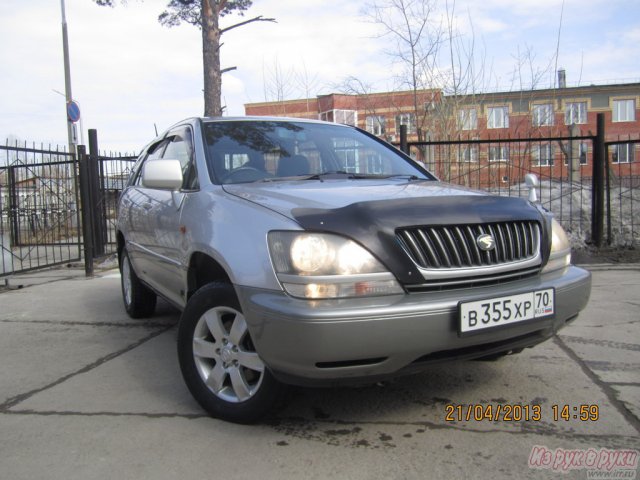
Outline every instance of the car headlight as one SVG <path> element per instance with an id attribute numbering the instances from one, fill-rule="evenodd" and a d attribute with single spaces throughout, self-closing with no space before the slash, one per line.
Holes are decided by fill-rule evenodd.
<path id="1" fill-rule="evenodd" d="M 571 247 L 569 239 L 565 231 L 556 219 L 552 217 L 551 224 L 551 251 L 549 259 L 542 272 L 546 273 L 569 266 L 571 262 Z"/>
<path id="2" fill-rule="evenodd" d="M 278 278 L 286 292 L 295 297 L 313 299 L 323 299 L 397 294 L 404 292 L 393 275 L 375 258 L 365 249 L 353 241 L 333 234 L 279 231 L 268 233 L 268 243 L 273 265 Z"/>

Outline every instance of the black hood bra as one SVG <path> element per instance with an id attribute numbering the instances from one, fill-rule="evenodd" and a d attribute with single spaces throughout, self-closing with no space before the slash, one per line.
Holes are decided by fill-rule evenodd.
<path id="1" fill-rule="evenodd" d="M 295 219 L 305 230 L 338 234 L 351 238 L 365 247 L 371 252 L 404 284 L 419 284 L 425 280 L 396 238 L 396 230 L 405 227 L 471 225 L 515 221 L 537 221 L 541 228 L 541 252 L 544 265 L 550 252 L 549 234 L 550 228 L 550 219 L 546 217 L 534 206 L 526 200 L 516 197 L 480 196 L 469 196 L 414 198 L 358 202 L 341 208 L 331 209 L 296 208 L 291 211 Z"/>

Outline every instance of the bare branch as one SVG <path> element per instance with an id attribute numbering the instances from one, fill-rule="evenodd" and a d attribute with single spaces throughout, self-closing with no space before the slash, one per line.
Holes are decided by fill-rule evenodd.
<path id="1" fill-rule="evenodd" d="M 245 25 L 250 23 L 257 22 L 269 22 L 278 23 L 274 18 L 264 18 L 262 15 L 246 20 L 230 26 L 220 29 L 220 34 L 223 34 L 231 30 Z"/>
<path id="2" fill-rule="evenodd" d="M 273 68 L 267 68 L 263 63 L 263 84 L 265 99 L 265 101 L 274 101 L 281 102 L 291 97 L 293 90 L 293 81 L 294 73 L 292 69 L 284 69 L 276 56 L 273 62 Z"/>

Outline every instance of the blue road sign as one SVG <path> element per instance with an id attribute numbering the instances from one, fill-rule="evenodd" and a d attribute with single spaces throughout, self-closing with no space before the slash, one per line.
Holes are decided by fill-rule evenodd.
<path id="1" fill-rule="evenodd" d="M 72 100 L 72 101 L 68 102 L 67 105 L 67 110 L 68 120 L 73 123 L 75 123 L 79 121 L 80 117 L 80 109 L 78 103 Z"/>

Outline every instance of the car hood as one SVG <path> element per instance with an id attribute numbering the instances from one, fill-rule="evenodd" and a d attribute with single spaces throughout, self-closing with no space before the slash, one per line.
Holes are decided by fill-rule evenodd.
<path id="1" fill-rule="evenodd" d="M 401 200 L 421 198 L 425 200 L 436 197 L 469 196 L 487 195 L 466 188 L 433 181 L 417 181 L 410 182 L 391 179 L 375 180 L 364 180 L 331 179 L 323 181 L 311 180 L 287 181 L 225 185 L 224 189 L 229 193 L 273 210 L 294 219 L 293 211 L 301 208 L 318 209 L 339 209 L 355 203 L 390 200 Z"/>
<path id="2" fill-rule="evenodd" d="M 462 187 L 434 181 L 411 181 L 395 179 L 375 180 L 315 180 L 225 185 L 224 189 L 229 193 L 277 212 L 294 220 L 305 230 L 332 233 L 350 237 L 366 247 L 404 283 L 412 283 L 421 277 L 415 265 L 404 252 L 396 238 L 396 228 L 422 226 L 482 224 L 518 220 L 531 220 L 539 222 L 542 230 L 542 250 L 543 258 L 548 256 L 549 246 L 546 240 L 550 221 L 536 207 L 526 200 L 518 197 L 500 197 Z"/>

